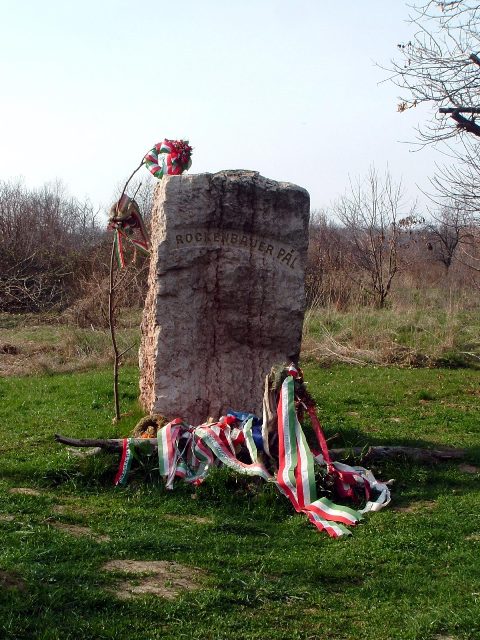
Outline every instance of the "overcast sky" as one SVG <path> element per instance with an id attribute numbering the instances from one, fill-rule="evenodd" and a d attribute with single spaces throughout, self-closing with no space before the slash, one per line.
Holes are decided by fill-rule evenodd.
<path id="1" fill-rule="evenodd" d="M 404 0 L 345 0 L 341 3 L 324 0 L 216 0 L 144 3 L 131 0 L 21 0 L 0 0 L 1 139 L 0 144 L 0 180 L 23 176 L 29 187 L 60 178 L 74 196 L 90 198 L 95 204 L 109 205 L 116 186 L 130 173 L 153 144 L 165 138 L 188 138 L 194 148 L 192 172 L 213 172 L 234 167 L 257 170 L 269 178 L 294 182 L 310 191 L 312 208 L 325 207 L 348 187 L 349 177 L 363 176 L 373 162 L 380 171 L 388 165 L 395 178 L 402 179 L 411 198 L 417 195 L 416 184 L 425 187 L 438 155 L 431 149 L 412 153 L 412 146 L 401 142 L 415 140 L 414 126 L 426 115 L 418 110 L 397 114 L 397 90 L 391 83 L 380 83 L 388 75 L 374 64 L 386 64 L 396 53 L 396 44 L 412 34 Z"/>

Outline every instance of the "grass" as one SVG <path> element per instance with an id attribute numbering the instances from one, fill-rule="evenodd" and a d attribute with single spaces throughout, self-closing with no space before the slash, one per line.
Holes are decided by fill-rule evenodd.
<path id="1" fill-rule="evenodd" d="M 343 362 L 362 365 L 366 364 L 415 366 L 463 368 L 480 368 L 480 314 L 478 309 L 453 308 L 427 308 L 420 306 L 411 306 L 401 309 L 388 309 L 358 308 L 348 311 L 338 311 L 333 307 L 312 309 L 307 313 L 305 326 L 303 352 L 305 358 L 323 363 Z"/>
<path id="2" fill-rule="evenodd" d="M 365 520 L 347 540 L 333 540 L 319 533 L 270 486 L 256 486 L 218 470 L 196 491 L 179 483 L 173 492 L 166 492 L 156 475 L 154 461 L 135 469 L 126 489 L 114 489 L 111 484 L 118 460 L 106 454 L 81 458 L 52 441 L 55 431 L 76 437 L 113 437 L 126 435 L 140 416 L 136 368 L 122 369 L 122 410 L 128 414 L 119 426 L 112 424 L 111 372 L 101 369 L 87 372 L 3 378 L 0 382 L 0 454 L 0 528 L 1 532 L 0 573 L 18 581 L 18 588 L 0 589 L 0 637 L 7 639 L 174 639 L 195 637 L 203 639 L 434 640 L 442 639 L 473 640 L 480 636 L 480 514 L 480 475 L 474 468 L 448 464 L 425 467 L 406 463 L 384 463 L 374 470 L 380 478 L 396 478 L 392 505 Z M 468 448 L 470 465 L 480 465 L 479 375 L 475 370 L 413 369 L 338 366 L 325 369 L 310 361 L 304 369 L 332 446 L 377 444 L 452 445 Z M 122 602 L 112 592 L 120 576 L 101 570 L 106 561 L 119 559 L 170 560 L 205 571 L 201 588 L 170 601 L 149 595 Z M 77 537 L 57 528 L 56 523 L 89 526 L 93 535 Z M 16 486 L 40 491 L 38 496 L 9 492 Z"/>
<path id="3" fill-rule="evenodd" d="M 0 377 L 5 376 L 80 371 L 88 370 L 94 367 L 104 366 L 111 361 L 112 355 L 111 339 L 107 328 L 81 328 L 61 322 L 54 316 L 0 314 Z M 139 321 L 139 312 L 134 315 L 128 314 L 119 323 L 118 340 L 119 350 L 123 351 L 132 345 L 138 345 L 126 354 L 123 362 L 132 364 L 137 360 L 138 346 L 140 340 Z"/>
<path id="4" fill-rule="evenodd" d="M 422 306 L 421 300 L 406 307 L 380 310 L 362 307 L 340 312 L 333 307 L 311 309 L 307 313 L 304 327 L 303 360 L 327 365 L 341 362 L 358 365 L 440 367 L 480 369 L 480 314 L 478 308 L 453 303 L 444 307 Z M 111 360 L 111 344 L 108 329 L 92 327 L 82 328 L 62 322 L 54 316 L 0 314 L 0 377 L 4 376 L 89 370 L 93 367 L 105 367 Z M 140 342 L 140 310 L 124 310 L 118 324 L 118 339 L 120 352 Z M 138 350 L 134 348 L 125 355 L 124 364 L 136 363 Z"/>

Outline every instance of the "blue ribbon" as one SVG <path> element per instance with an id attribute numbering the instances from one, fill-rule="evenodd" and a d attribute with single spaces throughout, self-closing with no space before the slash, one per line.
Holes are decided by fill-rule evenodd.
<path id="1" fill-rule="evenodd" d="M 237 412 L 232 410 L 228 410 L 227 415 L 231 415 L 241 422 L 240 428 L 243 429 L 244 425 L 251 418 L 253 418 L 252 431 L 252 436 L 258 451 L 264 452 L 262 433 L 262 420 L 253 414 L 246 412 Z"/>

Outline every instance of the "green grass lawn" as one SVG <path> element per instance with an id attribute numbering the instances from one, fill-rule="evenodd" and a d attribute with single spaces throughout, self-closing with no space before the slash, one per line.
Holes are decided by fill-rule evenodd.
<path id="1" fill-rule="evenodd" d="M 119 426 L 112 424 L 111 373 L 104 371 L 0 379 L 0 495 L 0 638 L 17 639 L 199 639 L 440 640 L 477 640 L 480 636 L 480 476 L 474 465 L 480 465 L 480 372 L 473 370 L 370 368 L 339 366 L 324 370 L 310 363 L 303 369 L 332 446 L 377 444 L 452 445 L 469 449 L 468 465 L 440 464 L 430 467 L 390 462 L 375 466 L 375 474 L 382 479 L 395 478 L 392 504 L 354 528 L 352 537 L 336 540 L 317 532 L 272 486 L 260 485 L 217 471 L 196 492 L 179 482 L 173 492 L 167 492 L 155 474 L 153 461 L 133 471 L 128 487 L 116 490 L 111 483 L 119 460 L 106 454 L 81 458 L 52 440 L 54 432 L 77 437 L 116 437 L 127 435 L 140 416 L 136 368 L 122 368 L 122 410 L 128 414 Z M 102 570 L 105 563 L 117 559 L 173 561 L 203 570 L 199 588 L 171 600 L 149 595 L 121 601 L 114 593 L 121 575 Z M 87 535 L 71 535 L 66 526 L 89 527 Z M 36 489 L 38 495 L 10 492 L 14 488 Z"/>

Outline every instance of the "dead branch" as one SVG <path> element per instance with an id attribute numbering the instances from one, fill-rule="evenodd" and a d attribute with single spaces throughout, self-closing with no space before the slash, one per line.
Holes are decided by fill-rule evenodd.
<path id="1" fill-rule="evenodd" d="M 451 114 L 456 112 L 459 113 L 468 113 L 475 114 L 480 113 L 480 107 L 443 107 L 439 109 L 439 113 L 446 114 Z"/>
<path id="2" fill-rule="evenodd" d="M 451 115 L 451 118 L 457 122 L 457 127 L 468 132 L 480 137 L 480 126 L 473 120 L 468 119 L 463 116 L 459 113 L 459 110 L 455 110 Z"/>
<path id="3" fill-rule="evenodd" d="M 413 462 L 435 464 L 433 463 L 461 460 L 465 458 L 467 453 L 464 449 L 452 448 L 429 449 L 399 446 L 372 446 L 367 449 L 358 447 L 350 448 L 341 448 L 331 449 L 330 453 L 333 460 L 342 460 L 353 457 L 362 461 L 400 459 L 406 459 Z M 55 433 L 55 441 L 73 447 L 98 447 L 110 453 L 122 453 L 123 439 L 76 439 L 63 436 Z M 133 438 L 133 444 L 138 445 L 149 443 L 153 452 L 157 447 L 157 438 Z"/>

